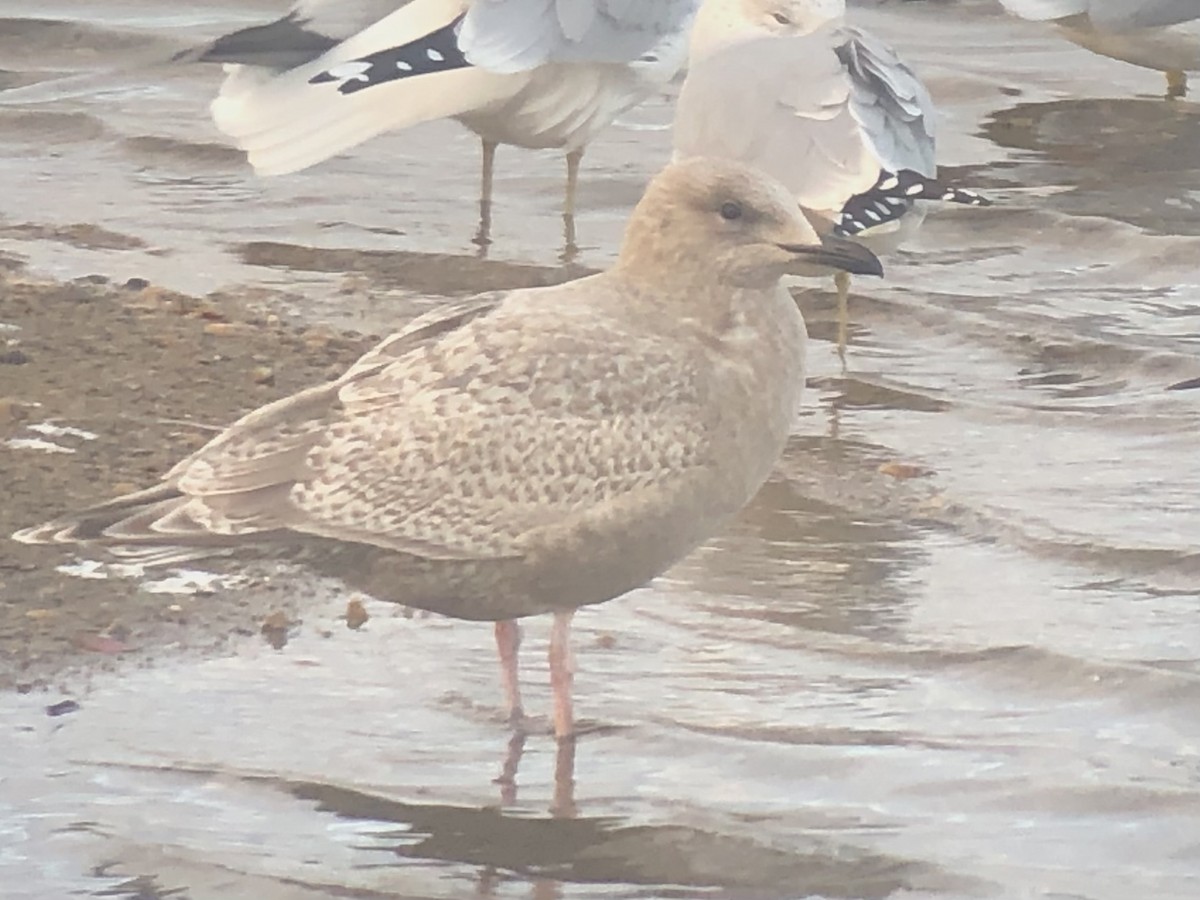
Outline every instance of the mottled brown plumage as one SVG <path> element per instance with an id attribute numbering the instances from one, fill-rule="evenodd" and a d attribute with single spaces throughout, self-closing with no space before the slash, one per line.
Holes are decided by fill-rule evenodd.
<path id="1" fill-rule="evenodd" d="M 877 271 L 878 261 L 855 245 L 822 245 L 785 190 L 738 164 L 699 159 L 670 166 L 652 182 L 631 220 L 617 266 L 608 272 L 558 286 L 481 296 L 418 319 L 368 352 L 343 377 L 265 406 L 247 415 L 169 472 L 159 486 L 16 535 L 28 542 L 91 542 L 136 559 L 162 564 L 217 552 L 294 553 L 379 597 L 461 618 L 501 621 L 546 612 L 559 614 L 558 670 L 564 665 L 566 624 L 573 609 L 613 598 L 651 579 L 720 528 L 764 482 L 791 428 L 804 380 L 804 324 L 778 277 L 800 256 L 860 272 Z M 569 695 L 559 699 L 556 727 L 562 737 L 571 730 Z M 496 630 L 502 653 L 509 649 L 515 665 L 514 633 L 507 627 Z"/>

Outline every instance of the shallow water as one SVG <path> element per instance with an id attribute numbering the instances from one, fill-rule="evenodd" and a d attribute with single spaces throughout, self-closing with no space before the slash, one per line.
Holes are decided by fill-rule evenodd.
<path id="1" fill-rule="evenodd" d="M 0 874 L 4 897 L 938 897 L 1190 900 L 1200 894 L 1200 413 L 1200 216 L 1200 105 L 1160 100 L 1161 76 L 1097 57 L 982 4 L 890 3 L 862 12 L 861 21 L 893 40 L 926 77 L 943 110 L 941 161 L 1002 204 L 934 213 L 882 283 L 857 284 L 847 375 L 831 350 L 831 298 L 824 291 L 803 299 L 814 340 L 812 383 L 802 424 L 777 474 L 732 529 L 647 588 L 577 616 L 577 709 L 590 727 L 570 761 L 545 734 L 530 735 L 519 755 L 500 720 L 490 629 L 368 604 L 371 620 L 357 632 L 340 625 L 345 594 L 296 570 L 266 571 L 244 584 L 138 602 L 181 604 L 199 629 L 270 589 L 300 607 L 303 620 L 280 651 L 249 635 L 216 652 L 170 654 L 0 699 Z M 562 278 L 559 156 L 501 150 L 490 260 L 475 258 L 477 144 L 459 127 L 441 122 L 377 140 L 342 158 L 283 180 L 255 181 L 204 114 L 219 72 L 154 64 L 185 45 L 268 17 L 278 5 L 213 2 L 196 11 L 144 0 L 41 3 L 38 22 L 17 22 L 27 5 L 0 1 L 0 248 L 51 279 L 139 277 L 195 296 L 217 291 L 301 320 L 377 332 L 438 296 Z M 669 153 L 669 104 L 658 99 L 627 115 L 586 156 L 578 221 L 580 267 L 609 264 L 627 209 Z M 0 584 L 6 606 L 73 589 L 69 555 L 48 553 Z M 67 482 L 76 458 L 0 442 L 0 468 Z M 525 649 L 527 706 L 546 711 L 545 623 L 530 621 Z M 14 437 L 133 450 L 82 419 L 93 440 L 22 429 Z M 59 408 L 66 402 L 13 376 L 0 390 Z M 91 582 L 126 604 L 136 581 Z M 44 707 L 69 694 L 82 708 L 50 718 Z M 923 478 L 895 479 L 897 461 L 930 470 Z M 47 488 L 46 511 L 71 505 L 64 491 Z"/>

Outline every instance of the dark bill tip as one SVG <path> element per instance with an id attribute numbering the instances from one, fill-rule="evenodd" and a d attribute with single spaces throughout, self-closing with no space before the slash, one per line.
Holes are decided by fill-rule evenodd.
<path id="1" fill-rule="evenodd" d="M 781 248 L 817 264 L 839 269 L 848 273 L 858 275 L 871 275 L 880 277 L 884 274 L 882 264 L 876 255 L 863 245 L 854 241 L 831 236 L 823 236 L 821 245 L 802 245 L 780 244 Z"/>

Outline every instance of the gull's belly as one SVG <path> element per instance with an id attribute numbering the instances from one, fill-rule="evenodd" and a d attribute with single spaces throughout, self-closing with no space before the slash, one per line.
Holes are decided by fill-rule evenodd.
<path id="1" fill-rule="evenodd" d="M 508 97 L 478 110 L 458 116 L 459 121 L 486 140 L 533 149 L 560 148 L 570 151 L 580 149 L 588 143 L 620 113 L 641 101 L 653 91 L 657 82 L 629 66 L 612 64 L 551 64 L 529 73 L 522 85 Z"/>
<path id="2" fill-rule="evenodd" d="M 1081 26 L 1060 22 L 1059 27 L 1066 38 L 1077 44 L 1096 53 L 1146 68 L 1162 71 L 1174 70 L 1189 71 L 1200 71 L 1200 20 L 1164 28 L 1146 28 L 1120 32 L 1100 30 L 1089 24 Z"/>

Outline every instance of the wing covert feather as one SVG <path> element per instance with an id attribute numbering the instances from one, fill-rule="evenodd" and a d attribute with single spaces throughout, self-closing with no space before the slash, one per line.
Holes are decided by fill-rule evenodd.
<path id="1" fill-rule="evenodd" d="M 364 542 L 432 558 L 495 558 L 521 555 L 527 538 L 541 527 L 564 524 L 613 502 L 628 504 L 682 487 L 706 461 L 702 384 L 691 365 L 649 335 L 628 335 L 619 354 L 613 352 L 613 329 L 570 322 L 571 309 L 548 309 L 544 315 L 493 316 L 500 301 L 493 296 L 421 317 L 368 352 L 339 380 L 298 393 L 248 415 L 170 472 L 170 479 L 190 499 L 162 527 L 176 533 L 189 518 L 208 531 L 229 535 L 281 529 Z"/>

